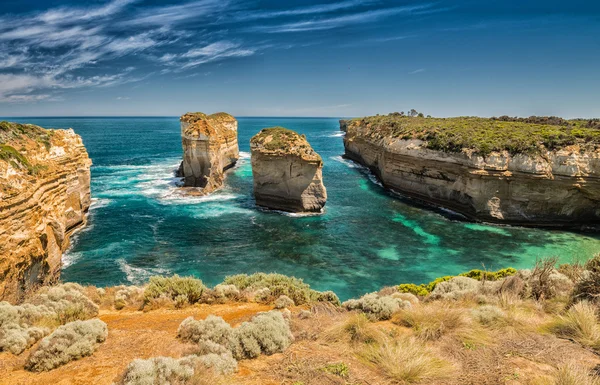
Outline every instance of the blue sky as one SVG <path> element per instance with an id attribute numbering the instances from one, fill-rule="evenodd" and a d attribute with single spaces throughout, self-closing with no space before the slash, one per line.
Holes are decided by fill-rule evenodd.
<path id="1" fill-rule="evenodd" d="M 238 116 L 356 116 L 414 109 L 436 116 L 479 115 L 559 115 L 567 117 L 599 117 L 600 109 L 600 2 L 588 0 L 452 0 L 425 1 L 329 0 L 312 1 L 208 0 L 117 0 L 78 1 L 38 0 L 2 0 L 0 7 L 0 116 L 179 115 L 187 111 L 226 111 Z"/>

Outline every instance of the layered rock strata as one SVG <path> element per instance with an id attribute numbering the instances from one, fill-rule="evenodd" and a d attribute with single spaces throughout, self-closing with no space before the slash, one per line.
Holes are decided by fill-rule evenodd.
<path id="1" fill-rule="evenodd" d="M 178 172 L 179 176 L 184 177 L 184 187 L 201 187 L 203 195 L 209 193 L 221 187 L 224 179 L 224 171 L 234 166 L 239 158 L 239 152 L 237 134 L 237 120 L 231 115 L 224 113 L 209 115 L 202 113 L 187 113 L 180 118 L 183 153 L 183 161 Z"/>
<path id="2" fill-rule="evenodd" d="M 467 148 L 454 152 L 431 149 L 428 140 L 414 139 L 395 136 L 366 120 L 340 121 L 341 130 L 347 132 L 344 138 L 345 156 L 370 168 L 380 179 L 386 187 L 429 203 L 456 211 L 470 219 L 488 222 L 551 227 L 559 226 L 576 227 L 600 224 L 600 150 L 593 144 L 579 143 L 550 151 L 541 145 L 539 153 L 510 153 L 506 151 L 496 151 L 483 156 Z"/>
<path id="3" fill-rule="evenodd" d="M 49 283 L 57 279 L 60 273 L 62 252 L 68 248 L 70 234 L 85 223 L 87 212 L 90 206 L 90 160 L 80 137 L 71 130 L 48 130 L 32 125 L 0 122 L 0 299 L 18 301 L 29 291 L 39 285 Z"/>
<path id="4" fill-rule="evenodd" d="M 319 154 L 314 151 L 304 136 L 290 130 L 278 127 L 264 129 L 251 139 L 251 160 L 254 183 L 254 194 L 257 205 L 272 209 L 290 212 L 318 212 L 322 210 L 327 200 L 327 193 L 323 181 L 322 172 L 323 162 Z"/>

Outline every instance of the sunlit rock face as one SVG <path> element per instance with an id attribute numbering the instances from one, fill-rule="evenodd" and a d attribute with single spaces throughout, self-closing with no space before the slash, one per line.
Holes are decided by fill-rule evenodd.
<path id="1" fill-rule="evenodd" d="M 231 115 L 224 113 L 208 115 L 201 113 L 188 113 L 180 117 L 183 152 L 183 160 L 178 175 L 184 178 L 184 187 L 202 187 L 202 193 L 207 194 L 221 187 L 224 179 L 224 171 L 234 166 L 239 158 L 239 152 L 237 136 L 237 120 Z"/>
<path id="2" fill-rule="evenodd" d="M 429 149 L 424 141 L 412 139 L 406 140 L 379 135 L 376 128 L 357 120 L 340 122 L 340 128 L 347 133 L 344 138 L 345 156 L 370 168 L 380 179 L 386 187 L 423 201 L 461 213 L 469 219 L 497 223 L 538 226 L 558 226 L 577 227 L 600 224 L 600 151 L 584 149 L 576 145 L 553 151 L 543 151 L 540 155 L 524 154 L 511 155 L 507 152 L 494 152 L 484 157 L 466 149 L 461 152 L 447 152 Z"/>
<path id="3" fill-rule="evenodd" d="M 48 130 L 32 125 L 0 122 L 0 299 L 18 301 L 29 291 L 40 285 L 54 281 L 59 277 L 62 254 L 69 246 L 69 236 L 78 228 L 85 224 L 87 212 L 90 206 L 90 160 L 80 137 L 71 130 Z"/>
<path id="4" fill-rule="evenodd" d="M 251 139 L 251 159 L 254 184 L 254 194 L 257 205 L 272 209 L 290 212 L 318 212 L 322 210 L 327 200 L 327 194 L 323 181 L 322 172 L 323 162 L 320 156 L 312 148 L 304 136 L 280 127 L 276 127 L 263 130 Z"/>

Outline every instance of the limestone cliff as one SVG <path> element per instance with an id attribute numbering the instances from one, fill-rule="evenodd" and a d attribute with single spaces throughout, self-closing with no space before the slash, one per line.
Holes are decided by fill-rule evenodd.
<path id="1" fill-rule="evenodd" d="M 80 137 L 71 130 L 46 130 L 37 126 L 0 122 L 0 299 L 19 300 L 25 292 L 40 284 L 51 282 L 57 278 L 60 272 L 62 252 L 69 246 L 69 235 L 78 227 L 85 223 L 85 215 L 90 205 L 90 160 Z"/>
<path id="2" fill-rule="evenodd" d="M 323 184 L 322 171 L 323 163 L 321 157 L 312 148 L 304 136 L 280 127 L 264 129 L 251 139 L 251 160 L 254 183 L 254 193 L 257 204 L 268 208 L 292 212 L 319 212 L 325 205 L 327 198 L 326 188 Z"/>
<path id="3" fill-rule="evenodd" d="M 466 118 L 449 124 L 445 119 L 401 118 L 392 120 L 376 117 L 339 122 L 341 129 L 346 132 L 344 140 L 346 156 L 368 167 L 378 176 L 385 186 L 407 195 L 460 213 L 473 220 L 510 224 L 552 226 L 579 226 L 600 224 L 600 148 L 597 141 L 600 131 L 586 130 L 576 131 L 579 121 L 569 128 L 546 126 L 535 127 L 517 126 L 513 132 L 506 126 L 512 122 L 484 122 L 492 128 L 472 129 L 469 125 L 483 124 L 480 119 Z M 484 150 L 509 144 L 504 151 Z M 459 140 L 470 143 L 478 149 L 464 147 Z M 566 144 L 548 148 L 559 140 Z M 513 150 L 520 145 L 524 150 Z"/>
<path id="4" fill-rule="evenodd" d="M 203 195 L 209 193 L 221 187 L 224 179 L 224 171 L 234 166 L 239 158 L 239 153 L 237 135 L 237 122 L 235 118 L 225 113 L 219 113 L 211 115 L 200 113 L 187 113 L 180 118 L 183 152 L 183 161 L 178 174 L 184 178 L 184 187 L 201 187 Z"/>

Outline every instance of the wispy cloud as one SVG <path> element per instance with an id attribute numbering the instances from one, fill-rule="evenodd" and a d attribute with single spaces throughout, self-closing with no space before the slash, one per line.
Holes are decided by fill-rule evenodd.
<path id="1" fill-rule="evenodd" d="M 204 47 L 192 49 L 180 54 L 164 54 L 159 60 L 167 65 L 174 66 L 181 70 L 191 68 L 203 64 L 230 57 L 239 57 L 250 56 L 254 54 L 256 50 L 241 48 L 241 44 L 228 41 L 220 41 L 204 46 Z"/>
<path id="2" fill-rule="evenodd" d="M 250 31 L 272 33 L 282 33 L 310 31 L 327 30 L 351 25 L 367 23 L 376 21 L 380 19 L 402 14 L 408 14 L 419 11 L 419 12 L 432 11 L 433 3 L 420 5 L 408 6 L 380 9 L 367 11 L 341 16 L 331 17 L 295 22 L 286 23 L 273 26 L 256 26 L 249 29 Z"/>
<path id="3" fill-rule="evenodd" d="M 189 2 L 183 4 L 164 6 L 153 7 L 140 12 L 133 18 L 125 23 L 129 25 L 154 25 L 159 26 L 170 25 L 178 23 L 182 23 L 196 19 L 201 16 L 208 16 L 231 8 L 234 4 L 229 0 L 198 0 Z"/>
<path id="4" fill-rule="evenodd" d="M 410 75 L 421 73 L 426 71 L 427 70 L 423 68 L 419 68 L 419 69 L 414 70 L 408 73 Z"/>
<path id="5" fill-rule="evenodd" d="M 264 19 L 270 19 L 282 17 L 322 14 L 370 5 L 377 2 L 376 0 L 348 0 L 340 2 L 327 4 L 321 4 L 305 7 L 292 9 L 288 9 L 276 11 L 242 11 L 236 14 L 235 13 L 231 20 L 240 21 L 246 21 Z"/>

